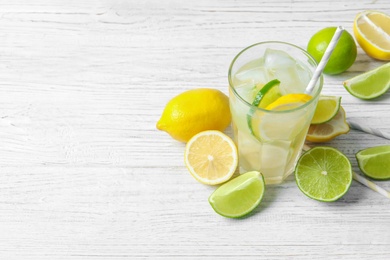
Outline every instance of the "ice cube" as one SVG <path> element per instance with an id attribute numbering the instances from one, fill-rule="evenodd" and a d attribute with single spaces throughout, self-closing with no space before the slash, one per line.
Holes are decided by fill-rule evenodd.
<path id="1" fill-rule="evenodd" d="M 269 70 L 271 71 L 275 69 L 286 68 L 290 67 L 295 65 L 295 61 L 288 53 L 284 52 L 284 51 L 267 48 L 264 54 L 264 67 Z"/>
<path id="2" fill-rule="evenodd" d="M 269 79 L 277 79 L 281 81 L 280 88 L 283 95 L 291 93 L 303 93 L 307 85 L 310 80 L 311 75 L 307 67 L 306 67 L 298 61 L 293 58 L 287 53 L 283 51 L 279 50 L 268 49 L 265 51 L 264 62 L 264 66 L 268 71 L 269 75 Z"/>
<path id="3" fill-rule="evenodd" d="M 234 87 L 239 96 L 243 98 L 246 101 L 250 103 L 252 103 L 253 99 L 254 99 L 253 95 L 253 91 L 255 87 L 255 85 L 252 81 L 248 81 Z"/>
<path id="4" fill-rule="evenodd" d="M 269 81 L 269 77 L 268 72 L 264 67 L 256 67 L 249 69 L 240 71 L 235 75 L 236 79 L 241 82 L 250 82 L 254 85 L 259 84 L 259 83 L 264 84 L 268 82 Z"/>

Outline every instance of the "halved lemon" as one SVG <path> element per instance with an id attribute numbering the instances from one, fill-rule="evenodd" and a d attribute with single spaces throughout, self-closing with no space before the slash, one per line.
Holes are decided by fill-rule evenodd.
<path id="1" fill-rule="evenodd" d="M 341 101 L 341 97 L 329 96 L 320 96 L 311 124 L 321 124 L 330 121 L 331 119 L 335 117 L 339 110 Z"/>
<path id="2" fill-rule="evenodd" d="M 314 125 L 310 125 L 306 138 L 308 141 L 317 143 L 321 142 L 325 142 L 329 141 L 342 134 L 348 133 L 350 129 L 347 123 L 344 109 L 343 109 L 341 105 L 339 110 L 335 117 L 330 121 L 323 124 Z"/>
<path id="3" fill-rule="evenodd" d="M 377 59 L 382 60 L 390 60 L 390 16 L 384 13 L 370 10 L 359 13 L 354 20 L 354 34 L 356 39 L 358 43 L 365 52 L 370 56 Z"/>
<path id="4" fill-rule="evenodd" d="M 230 179 L 234 173 L 237 167 L 238 161 L 237 149 L 232 139 L 220 131 L 210 130 L 208 131 L 204 131 L 197 134 L 190 139 L 186 145 L 185 154 L 185 163 L 190 173 L 195 179 L 204 184 L 213 185 L 224 183 Z"/>

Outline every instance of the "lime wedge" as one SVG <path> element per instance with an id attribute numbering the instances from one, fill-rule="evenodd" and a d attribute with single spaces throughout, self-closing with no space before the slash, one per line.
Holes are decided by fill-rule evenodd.
<path id="1" fill-rule="evenodd" d="M 335 117 L 339 110 L 340 109 L 341 97 L 329 96 L 320 96 L 311 124 L 320 124 L 325 123 L 331 120 Z"/>
<path id="2" fill-rule="evenodd" d="M 262 200 L 265 188 L 265 182 L 262 174 L 256 171 L 252 171 L 243 174 L 233 179 L 222 185 L 212 193 L 208 200 L 213 209 L 219 214 L 225 217 L 232 218 L 238 218 L 250 213 L 253 209 L 257 207 Z"/>
<path id="3" fill-rule="evenodd" d="M 252 134 L 254 134 L 254 132 L 252 128 L 252 119 L 253 115 L 255 112 L 255 108 L 252 107 L 256 107 L 264 108 L 277 99 L 281 96 L 280 90 L 279 89 L 280 81 L 276 79 L 270 81 L 261 88 L 256 95 L 252 103 L 252 106 L 248 114 L 247 115 L 247 120 L 248 126 Z"/>
<path id="4" fill-rule="evenodd" d="M 310 125 L 306 138 L 307 141 L 318 143 L 327 142 L 331 140 L 340 135 L 345 134 L 349 132 L 350 128 L 346 121 L 346 116 L 345 111 L 341 105 L 338 113 L 328 122 L 322 124 Z"/>
<path id="5" fill-rule="evenodd" d="M 347 91 L 354 96 L 361 99 L 372 99 L 380 96 L 384 94 L 390 87 L 390 63 L 381 66 L 373 70 L 369 71 L 350 79 L 343 82 L 343 84 Z"/>
<path id="6" fill-rule="evenodd" d="M 352 171 L 351 164 L 347 157 L 337 149 L 329 147 L 315 147 L 304 153 L 298 161 L 295 171 L 296 182 L 300 190 L 308 197 L 319 201 L 328 202 L 334 201 L 342 197 L 348 190 L 352 181 Z"/>
<path id="7" fill-rule="evenodd" d="M 384 146 L 379 146 L 366 149 L 360 151 L 356 154 L 356 158 L 358 162 L 358 165 L 361 171 L 367 176 L 374 179 L 379 180 L 386 180 L 390 179 L 390 145 L 386 145 Z"/>

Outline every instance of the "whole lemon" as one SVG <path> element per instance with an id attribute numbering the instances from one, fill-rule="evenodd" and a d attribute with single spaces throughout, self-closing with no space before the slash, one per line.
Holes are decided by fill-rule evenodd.
<path id="1" fill-rule="evenodd" d="M 229 100 L 227 96 L 220 91 L 215 89 L 201 88 L 186 91 L 176 96 L 169 101 L 164 110 L 160 119 L 156 124 L 157 129 L 165 131 L 171 135 L 175 139 L 182 142 L 186 142 L 197 133 L 207 130 L 217 130 L 222 131 L 231 123 L 231 116 L 229 106 Z"/>
<path id="2" fill-rule="evenodd" d="M 328 62 L 324 69 L 324 73 L 332 75 L 335 74 L 339 74 L 347 70 L 354 62 L 357 56 L 357 47 L 355 42 L 351 34 L 344 30 L 333 52 L 330 57 Z M 307 48 L 308 53 L 310 53 L 314 58 L 319 63 L 336 30 L 336 27 L 329 27 L 321 30 L 314 34 L 309 41 Z"/>

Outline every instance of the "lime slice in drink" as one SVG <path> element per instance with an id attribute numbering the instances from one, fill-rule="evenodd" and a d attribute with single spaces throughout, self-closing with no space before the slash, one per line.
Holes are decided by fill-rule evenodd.
<path id="1" fill-rule="evenodd" d="M 350 79 L 343 82 L 343 84 L 347 91 L 354 96 L 361 99 L 365 99 L 369 100 L 380 96 L 384 94 L 390 87 L 390 63 L 381 66 L 373 70 L 369 71 Z"/>
<path id="2" fill-rule="evenodd" d="M 249 213 L 258 206 L 261 201 L 262 200 L 265 188 L 265 182 L 262 174 L 256 171 L 252 171 L 243 174 L 222 185 L 212 193 L 208 200 L 213 209 L 220 215 L 231 218 L 239 218 Z"/>
<path id="3" fill-rule="evenodd" d="M 374 179 L 379 180 L 386 180 L 390 179 L 390 145 L 383 146 L 379 146 L 366 149 L 359 151 L 356 156 L 360 170 L 367 176 Z"/>
<path id="4" fill-rule="evenodd" d="M 252 134 L 259 139 L 263 141 L 276 140 L 274 139 L 289 141 L 293 140 L 301 131 L 304 124 L 305 126 L 306 119 L 302 112 L 302 116 L 292 116 L 288 113 L 275 115 L 275 114 L 259 111 L 250 118 L 251 121 Z M 311 99 L 311 96 L 306 94 L 287 94 L 279 98 L 266 107 L 266 110 L 280 111 L 294 109 L 302 105 Z"/>
<path id="5" fill-rule="evenodd" d="M 252 105 L 258 107 L 262 108 L 266 108 L 266 107 L 277 99 L 282 96 L 279 89 L 280 81 L 276 79 L 274 79 L 269 82 L 261 88 L 255 97 L 253 103 L 252 101 Z"/>
<path id="6" fill-rule="evenodd" d="M 311 124 L 321 124 L 329 121 L 335 117 L 339 110 L 341 101 L 341 97 L 329 96 L 320 96 Z"/>
<path id="7" fill-rule="evenodd" d="M 345 112 L 341 105 L 339 110 L 335 117 L 328 122 L 322 124 L 310 125 L 306 138 L 307 141 L 318 143 L 327 142 L 342 134 L 345 134 L 349 132 L 350 128 L 346 121 L 346 117 Z"/>
<path id="8" fill-rule="evenodd" d="M 329 147 L 315 147 L 304 153 L 298 161 L 295 171 L 296 182 L 300 190 L 308 197 L 319 201 L 328 202 L 334 201 L 342 197 L 348 190 L 352 181 L 352 171 L 351 164 L 347 157 L 337 149 Z"/>
<path id="9" fill-rule="evenodd" d="M 264 108 L 277 99 L 281 96 L 280 90 L 279 89 L 280 81 L 276 79 L 270 81 L 261 88 L 256 95 L 252 103 L 252 106 L 256 107 Z M 252 118 L 256 110 L 252 107 L 247 115 L 247 120 L 248 126 L 252 134 L 254 133 L 252 127 Z"/>

